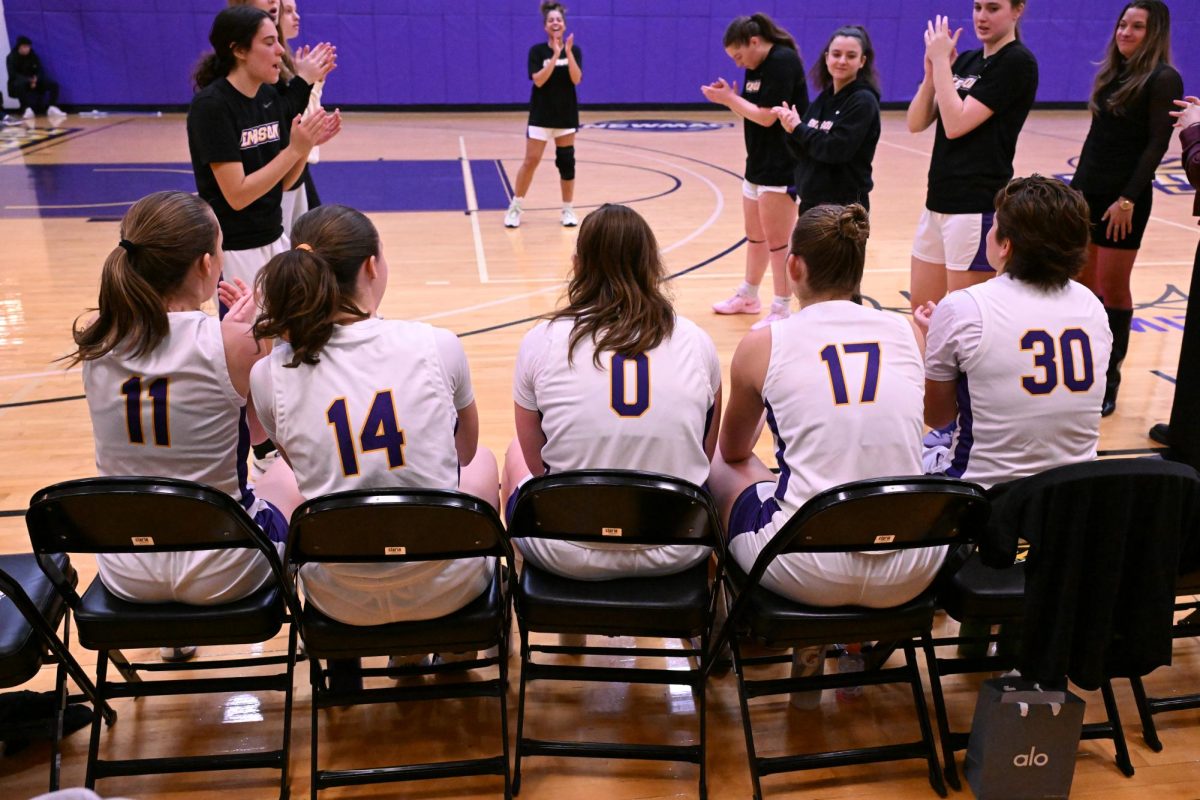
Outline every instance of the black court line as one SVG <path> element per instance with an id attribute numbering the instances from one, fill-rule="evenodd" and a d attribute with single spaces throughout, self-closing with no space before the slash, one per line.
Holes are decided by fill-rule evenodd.
<path id="1" fill-rule="evenodd" d="M 0 510 L 0 518 L 25 516 L 26 510 L 18 510 L 14 509 L 12 510 Z"/>
<path id="2" fill-rule="evenodd" d="M 0 410 L 4 409 L 22 407 L 41 405 L 85 399 L 86 395 L 81 394 L 79 395 L 66 396 L 12 403 L 0 404 Z"/>
<path id="3" fill-rule="evenodd" d="M 1172 384 L 1176 384 L 1177 382 L 1176 378 L 1170 376 L 1163 372 L 1159 370 L 1151 370 L 1151 373 L 1171 383 Z"/>
<path id="4" fill-rule="evenodd" d="M 546 315 L 540 314 L 498 324 L 484 328 L 469 331 L 458 334 L 459 338 L 482 334 L 542 319 Z M 741 247 L 746 241 L 745 237 L 738 242 L 719 253 L 706 259 L 699 263 L 668 276 L 666 280 L 672 280 L 705 266 L 731 253 Z"/>
<path id="5" fill-rule="evenodd" d="M 601 161 L 581 160 L 576 163 L 622 167 L 655 173 L 664 176 L 673 182 L 673 186 L 669 189 L 653 195 L 630 199 L 614 200 L 591 204 L 573 206 L 577 209 L 594 209 L 608 203 L 627 205 L 646 202 L 669 195 L 679 190 L 682 184 L 681 179 L 674 175 L 665 171 L 643 166 Z M 512 195 L 512 189 L 506 174 L 502 170 L 501 175 L 504 179 L 507 195 L 511 203 Z M 550 211 L 557 210 L 559 206 L 537 207 L 524 208 L 523 211 Z"/>

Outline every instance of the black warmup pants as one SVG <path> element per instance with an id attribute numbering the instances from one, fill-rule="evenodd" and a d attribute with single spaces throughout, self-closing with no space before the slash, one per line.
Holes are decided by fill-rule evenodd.
<path id="1" fill-rule="evenodd" d="M 1174 459 L 1200 469 L 1200 243 L 1198 243 L 1190 284 L 1186 317 L 1169 428 L 1170 445 Z"/>

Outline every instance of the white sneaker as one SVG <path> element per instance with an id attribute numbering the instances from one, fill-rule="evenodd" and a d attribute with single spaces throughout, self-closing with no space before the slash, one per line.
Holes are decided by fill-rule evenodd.
<path id="1" fill-rule="evenodd" d="M 67 116 L 66 112 L 64 112 L 56 106 L 52 105 L 48 107 L 47 112 L 48 116 L 53 117 L 61 118 Z"/>
<path id="2" fill-rule="evenodd" d="M 574 227 L 578 225 L 578 219 L 573 209 L 569 206 L 563 206 L 561 218 L 561 223 L 563 227 Z"/>
<path id="3" fill-rule="evenodd" d="M 504 219 L 504 225 L 508 228 L 518 228 L 520 225 L 520 220 L 522 212 L 522 208 L 515 198 L 514 198 L 510 204 Z"/>
<path id="4" fill-rule="evenodd" d="M 30 120 L 34 119 L 35 115 L 34 111 L 31 107 L 26 109 L 23 115 L 22 115 L 25 120 Z"/>
<path id="5" fill-rule="evenodd" d="M 159 647 L 159 653 L 162 661 L 170 663 L 175 663 L 187 661 L 194 657 L 197 649 L 196 646 L 184 646 L 180 647 Z"/>
<path id="6" fill-rule="evenodd" d="M 21 120 L 19 117 L 9 114 L 5 114 L 2 122 L 4 126 L 10 126 L 19 124 Z"/>

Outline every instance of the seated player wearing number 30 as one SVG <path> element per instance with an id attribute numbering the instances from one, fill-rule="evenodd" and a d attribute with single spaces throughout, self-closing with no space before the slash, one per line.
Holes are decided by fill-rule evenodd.
<path id="1" fill-rule="evenodd" d="M 531 475 L 580 469 L 631 469 L 667 474 L 701 485 L 708 477 L 709 461 L 715 447 L 721 398 L 721 371 L 714 343 L 696 324 L 676 314 L 664 290 L 665 272 L 654 234 L 643 218 L 627 206 L 605 205 L 587 215 L 579 229 L 572 274 L 567 289 L 567 305 L 526 334 L 517 358 L 514 392 L 517 440 L 510 446 L 505 463 L 505 490 L 510 518 L 518 487 Z M 587 580 L 674 574 L 708 558 L 708 548 L 693 546 L 640 546 L 603 543 L 594 545 L 539 539 L 519 539 L 514 542 L 527 561 L 556 574 Z"/>
<path id="2" fill-rule="evenodd" d="M 1096 458 L 1101 408 L 1112 341 L 1105 310 L 1093 293 L 1073 280 L 1085 263 L 1090 231 L 1089 209 L 1082 195 L 1055 179 L 1036 176 L 1014 179 L 996 195 L 994 222 L 985 242 L 988 262 L 1001 276 L 991 281 L 949 294 L 936 307 L 930 302 L 915 311 L 917 323 L 928 326 L 926 405 L 925 421 L 936 429 L 958 421 L 950 446 L 934 446 L 926 453 L 927 471 L 962 478 L 987 487 L 1063 465 Z"/>

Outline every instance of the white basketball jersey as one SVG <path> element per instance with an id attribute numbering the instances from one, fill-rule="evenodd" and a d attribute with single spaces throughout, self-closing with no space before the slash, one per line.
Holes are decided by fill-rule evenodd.
<path id="1" fill-rule="evenodd" d="M 1048 292 L 1005 275 L 965 290 L 980 307 L 983 334 L 978 348 L 961 365 L 958 392 L 958 426 L 951 445 L 951 462 L 945 474 L 990 486 L 1060 466 L 1095 459 L 1099 435 L 1100 411 L 1112 340 L 1103 306 L 1089 289 L 1073 281 L 1062 289 Z"/>
<path id="2" fill-rule="evenodd" d="M 779 509 L 772 517 L 772 534 L 810 498 L 833 485 L 870 478 L 921 474 L 924 390 L 924 368 L 911 325 L 901 316 L 864 307 L 848 301 L 818 302 L 771 326 L 771 353 L 763 390 L 768 422 L 776 443 L 780 473 L 774 498 Z"/>
<path id="3" fill-rule="evenodd" d="M 255 407 L 268 433 L 288 456 L 302 496 L 308 499 L 335 492 L 359 489 L 403 488 L 458 489 L 458 463 L 454 438 L 457 416 L 451 379 L 443 365 L 433 327 L 423 323 L 372 318 L 348 325 L 337 325 L 315 365 L 285 366 L 294 357 L 291 346 L 279 341 L 271 355 L 253 367 L 251 382 Z M 312 565 L 301 572 L 307 596 L 326 614 L 345 623 L 365 625 L 442 616 L 464 606 L 482 591 L 491 572 L 487 558 L 388 565 Z M 460 394 L 469 395 L 469 377 L 467 383 Z"/>
<path id="4" fill-rule="evenodd" d="M 520 348 L 514 385 L 514 400 L 524 408 L 540 412 L 547 442 L 541 453 L 548 472 L 590 468 L 630 469 L 668 474 L 701 486 L 707 479 L 710 464 L 703 447 L 721 380 L 719 361 L 711 338 L 691 321 L 678 316 L 672 336 L 648 353 L 630 359 L 604 351 L 597 367 L 593 360 L 595 348 L 590 338 L 579 341 L 571 359 L 567 358 L 573 320 L 565 319 L 539 324 L 527 334 Z"/>
<path id="5" fill-rule="evenodd" d="M 246 485 L 246 461 L 250 447 L 244 416 L 245 399 L 236 392 L 229 376 L 219 321 L 201 311 L 168 313 L 169 333 L 152 352 L 133 358 L 118 348 L 98 359 L 84 362 L 83 379 L 93 428 L 97 470 L 101 476 L 148 476 L 184 479 L 208 485 L 235 497 L 253 516 L 261 506 Z M 203 573 L 223 573 L 233 594 L 244 594 L 260 585 L 266 576 L 265 562 L 251 561 L 239 550 L 186 553 L 99 555 L 99 573 L 109 589 L 128 600 L 201 602 L 230 594 L 218 588 L 199 598 L 187 586 Z M 157 575 L 164 581 L 159 596 L 132 596 L 123 586 L 146 586 L 143 576 Z"/>

